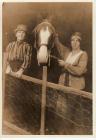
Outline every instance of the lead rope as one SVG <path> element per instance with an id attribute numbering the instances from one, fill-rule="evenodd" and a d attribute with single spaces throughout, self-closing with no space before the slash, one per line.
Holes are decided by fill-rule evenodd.
<path id="1" fill-rule="evenodd" d="M 50 68 L 50 64 L 51 58 L 50 60 L 51 55 L 51 51 L 54 46 L 54 43 L 52 43 L 52 47 L 51 48 L 48 52 L 48 54 L 49 60 L 48 65 Z"/>
<path id="2" fill-rule="evenodd" d="M 40 67 L 40 64 L 38 58 L 38 49 L 37 52 L 37 58 L 38 64 Z"/>
<path id="3" fill-rule="evenodd" d="M 49 49 L 48 56 L 49 58 L 48 65 L 50 68 L 50 55 L 51 51 Z"/>

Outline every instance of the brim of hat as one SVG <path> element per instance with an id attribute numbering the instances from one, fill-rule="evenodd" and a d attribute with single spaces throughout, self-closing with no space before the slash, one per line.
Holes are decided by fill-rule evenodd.
<path id="1" fill-rule="evenodd" d="M 19 31 L 22 31 L 27 32 L 27 30 L 20 29 L 22 30 L 18 29 L 15 29 L 14 31 L 15 33 Z"/>
<path id="2" fill-rule="evenodd" d="M 77 39 L 82 40 L 82 38 L 81 37 L 77 35 L 73 35 L 71 38 L 71 39 L 74 38 L 79 38 Z"/>

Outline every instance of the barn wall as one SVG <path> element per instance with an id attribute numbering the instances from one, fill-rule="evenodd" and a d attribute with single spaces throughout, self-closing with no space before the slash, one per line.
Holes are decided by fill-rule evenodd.
<path id="1" fill-rule="evenodd" d="M 90 3 L 4 3 L 3 6 L 3 49 L 5 50 L 7 44 L 11 41 L 15 39 L 14 37 L 13 30 L 16 28 L 17 24 L 24 23 L 22 24 L 27 24 L 29 29 L 29 35 L 28 42 L 32 43 L 31 42 L 31 32 L 37 24 L 41 22 L 43 18 L 48 18 L 56 29 L 57 33 L 58 31 L 59 37 L 61 42 L 69 47 L 70 47 L 70 38 L 71 34 L 75 31 L 80 31 L 82 34 L 83 41 L 82 42 L 82 49 L 86 50 L 88 54 L 89 59 L 88 62 L 88 71 L 86 77 L 86 90 L 88 91 L 92 91 L 92 4 Z"/>

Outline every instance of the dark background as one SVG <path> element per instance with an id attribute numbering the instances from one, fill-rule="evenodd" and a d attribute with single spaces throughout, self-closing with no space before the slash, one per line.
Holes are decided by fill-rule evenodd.
<path id="1" fill-rule="evenodd" d="M 86 90 L 92 92 L 92 3 L 3 3 L 3 47 L 3 51 L 5 51 L 5 49 L 9 42 L 15 40 L 13 30 L 15 29 L 18 24 L 26 24 L 28 27 L 29 31 L 29 35 L 28 42 L 31 43 L 31 33 L 35 26 L 43 20 L 41 19 L 45 19 L 45 18 L 49 19 L 52 24 L 56 29 L 57 33 L 59 34 L 59 38 L 62 43 L 67 46 L 70 47 L 70 37 L 72 33 L 76 31 L 80 31 L 82 34 L 82 43 L 81 48 L 86 51 L 87 51 L 88 55 L 88 71 L 86 75 Z"/>

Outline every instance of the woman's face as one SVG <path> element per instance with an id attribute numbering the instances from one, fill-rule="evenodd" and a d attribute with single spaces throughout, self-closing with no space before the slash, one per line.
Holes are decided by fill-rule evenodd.
<path id="1" fill-rule="evenodd" d="M 26 33 L 23 31 L 17 31 L 16 36 L 18 41 L 23 41 L 25 39 Z"/>
<path id="2" fill-rule="evenodd" d="M 77 37 L 73 36 L 71 39 L 71 44 L 72 50 L 76 50 L 80 48 L 80 41 Z"/>

